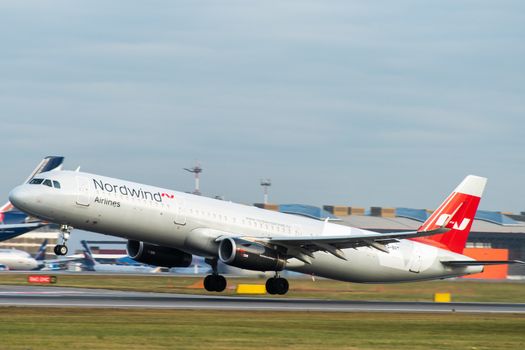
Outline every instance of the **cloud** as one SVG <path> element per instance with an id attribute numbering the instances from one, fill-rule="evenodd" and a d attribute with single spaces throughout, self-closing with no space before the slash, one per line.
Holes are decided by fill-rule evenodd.
<path id="1" fill-rule="evenodd" d="M 3 158 L 12 169 L 0 194 L 6 196 L 10 185 L 46 153 L 64 153 L 72 164 L 80 163 L 95 171 L 168 186 L 191 186 L 191 179 L 179 169 L 200 160 L 205 168 L 202 188 L 248 203 L 259 197 L 258 177 L 274 177 L 274 199 L 317 204 L 354 202 L 357 206 L 387 203 L 427 207 L 440 200 L 442 187 L 444 193 L 468 172 L 489 173 L 494 191 L 486 205 L 519 211 L 523 203 L 497 194 L 511 192 L 516 199 L 525 195 L 515 192 L 524 168 L 523 150 L 525 54 L 524 6 L 521 2 L 459 1 L 402 2 L 308 1 L 251 2 L 239 1 L 209 2 L 111 2 L 9 1 L 0 3 L 0 31 L 4 50 L 0 62 L 1 147 L 15 150 Z M 406 191 L 415 185 L 419 189 L 413 193 Z"/>

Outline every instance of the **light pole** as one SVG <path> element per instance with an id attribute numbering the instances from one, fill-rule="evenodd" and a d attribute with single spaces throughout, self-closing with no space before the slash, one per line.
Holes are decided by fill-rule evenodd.
<path id="1" fill-rule="evenodd" d="M 200 179 L 199 175 L 203 170 L 200 166 L 200 164 L 198 163 L 192 168 L 184 168 L 184 170 L 194 174 L 195 180 L 195 188 L 192 194 L 201 195 L 200 188 Z"/>
<path id="2" fill-rule="evenodd" d="M 271 185 L 271 179 L 267 178 L 265 179 L 261 179 L 260 184 L 263 187 L 264 191 L 264 204 L 268 204 L 268 189 Z"/>

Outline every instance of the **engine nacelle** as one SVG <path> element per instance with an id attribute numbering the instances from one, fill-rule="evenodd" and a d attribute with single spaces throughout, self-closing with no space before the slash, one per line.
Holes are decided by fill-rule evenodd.
<path id="1" fill-rule="evenodd" d="M 223 263 L 240 268 L 245 269 L 259 271 L 279 271 L 283 270 L 286 264 L 286 261 L 281 254 L 275 250 L 260 244 L 236 238 L 227 237 L 221 241 L 219 247 L 219 258 Z"/>
<path id="2" fill-rule="evenodd" d="M 174 248 L 160 246 L 142 242 L 143 241 L 128 240 L 127 247 L 127 252 L 130 257 L 138 262 L 146 264 L 170 268 L 173 267 L 187 267 L 191 265 L 192 259 L 192 255 Z"/>

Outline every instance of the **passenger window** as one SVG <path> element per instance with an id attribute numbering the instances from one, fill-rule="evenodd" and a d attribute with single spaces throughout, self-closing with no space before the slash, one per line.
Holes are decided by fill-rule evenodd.
<path id="1" fill-rule="evenodd" d="M 52 185 L 51 180 L 47 179 L 45 179 L 42 184 L 46 186 L 52 187 Z"/>
<path id="2" fill-rule="evenodd" d="M 53 181 L 54 188 L 60 189 L 61 187 L 59 182 L 54 180 Z"/>
<path id="3" fill-rule="evenodd" d="M 30 184 L 40 184 L 45 180 L 41 179 L 36 178 L 32 179 L 29 183 Z"/>

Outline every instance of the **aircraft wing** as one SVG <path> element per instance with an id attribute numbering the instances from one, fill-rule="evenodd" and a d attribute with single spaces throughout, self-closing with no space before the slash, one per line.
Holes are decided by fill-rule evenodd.
<path id="1" fill-rule="evenodd" d="M 25 230 L 27 231 L 35 229 L 43 226 L 48 225 L 48 223 L 36 222 L 34 223 L 14 224 L 10 224 L 0 225 L 0 233 L 3 234 L 7 234 L 18 233 Z"/>
<path id="2" fill-rule="evenodd" d="M 380 233 L 369 231 L 362 231 L 358 234 L 339 236 L 312 236 L 292 237 L 288 236 L 284 237 L 275 237 L 263 239 L 266 243 L 281 246 L 287 249 L 289 255 L 295 257 L 304 262 L 310 262 L 310 259 L 305 257 L 312 257 L 311 253 L 315 251 L 325 251 L 341 259 L 346 260 L 344 253 L 340 249 L 350 248 L 354 248 L 362 246 L 369 246 L 387 253 L 389 252 L 385 245 L 403 239 L 428 236 L 447 232 L 450 229 L 442 228 L 429 231 L 410 231 L 390 233 Z"/>
<path id="3" fill-rule="evenodd" d="M 48 223 L 37 222 L 33 223 L 11 224 L 0 225 L 0 242 L 7 240 L 44 226 L 49 225 Z"/>
<path id="4" fill-rule="evenodd" d="M 33 228 L 41 226 L 47 225 L 47 223 L 37 222 L 33 223 L 29 223 L 17 224 L 8 224 L 0 225 L 0 229 L 2 230 L 6 230 L 24 228 Z"/>
<path id="5" fill-rule="evenodd" d="M 389 233 L 379 233 L 371 231 L 365 231 L 361 234 L 356 235 L 334 236 L 306 236 L 292 237 L 288 236 L 282 237 L 273 237 L 269 239 L 269 242 L 279 244 L 277 243 L 296 244 L 313 244 L 320 243 L 346 246 L 345 245 L 353 246 L 357 242 L 371 241 L 378 242 L 390 242 L 408 238 L 428 236 L 447 232 L 450 229 L 440 229 L 442 228 L 430 231 L 409 231 Z"/>
<path id="6" fill-rule="evenodd" d="M 410 231 L 390 233 L 379 233 L 371 231 L 360 231 L 356 234 L 333 236 L 322 235 L 318 236 L 285 236 L 263 237 L 249 237 L 245 236 L 237 237 L 250 241 L 257 242 L 266 246 L 280 248 L 286 252 L 285 254 L 290 258 L 296 258 L 306 263 L 311 263 L 314 251 L 325 251 L 341 259 L 346 260 L 345 253 L 340 249 L 350 248 L 354 248 L 362 246 L 369 246 L 387 253 L 389 252 L 385 245 L 389 243 L 396 242 L 400 239 L 428 236 L 447 232 L 450 229 L 444 228 L 440 228 L 429 231 Z M 232 237 L 231 234 L 226 233 L 223 235 L 218 235 L 217 242 L 227 237 Z"/>

